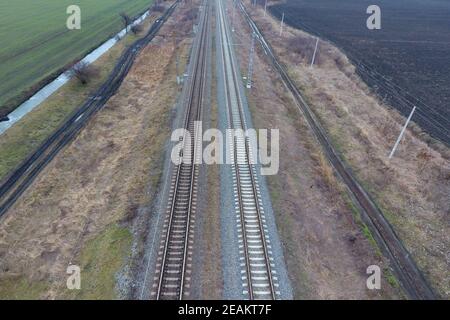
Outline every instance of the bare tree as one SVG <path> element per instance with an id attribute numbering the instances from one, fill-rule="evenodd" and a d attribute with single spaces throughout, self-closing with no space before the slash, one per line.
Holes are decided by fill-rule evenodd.
<path id="1" fill-rule="evenodd" d="M 134 24 L 136 25 L 132 25 L 130 30 L 131 30 L 132 33 L 136 35 L 142 32 L 143 30 L 143 29 L 142 25 L 138 24 Z"/>
<path id="2" fill-rule="evenodd" d="M 151 7 L 151 10 L 154 12 L 164 12 L 165 8 L 164 6 L 159 4 L 155 4 L 155 5 Z"/>
<path id="3" fill-rule="evenodd" d="M 90 80 L 98 75 L 98 69 L 93 66 L 88 64 L 88 63 L 82 61 L 80 62 L 79 62 L 73 66 L 70 72 L 71 76 L 75 77 L 76 78 L 80 81 L 80 83 L 84 85 L 88 83 Z"/>
<path id="4" fill-rule="evenodd" d="M 182 21 L 195 21 L 197 17 L 198 11 L 198 9 L 196 8 L 191 8 L 185 13 L 182 19 Z"/>
<path id="5" fill-rule="evenodd" d="M 122 12 L 119 14 L 122 20 L 122 22 L 124 26 L 125 29 L 129 28 L 128 27 L 132 22 L 132 20 L 129 15 L 124 12 Z"/>

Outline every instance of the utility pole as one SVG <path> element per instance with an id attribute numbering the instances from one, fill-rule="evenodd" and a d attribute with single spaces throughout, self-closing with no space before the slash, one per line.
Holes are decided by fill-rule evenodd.
<path id="1" fill-rule="evenodd" d="M 264 18 L 266 16 L 267 2 L 267 0 L 265 0 L 264 11 Z"/>
<path id="2" fill-rule="evenodd" d="M 252 84 L 252 80 L 253 62 L 254 49 L 255 39 L 255 35 L 256 35 L 253 31 L 252 38 L 250 52 L 248 70 L 247 79 L 247 83 L 246 87 L 249 89 L 251 88 Z"/>
<path id="3" fill-rule="evenodd" d="M 236 2 L 233 0 L 232 7 L 232 20 L 231 18 L 232 32 L 236 31 L 235 30 L 234 26 L 235 12 L 235 8 Z"/>
<path id="4" fill-rule="evenodd" d="M 282 14 L 282 18 L 280 26 L 280 36 L 282 36 L 284 21 L 284 11 Z"/>
<path id="5" fill-rule="evenodd" d="M 414 112 L 415 112 L 416 106 L 414 106 L 405 124 L 402 129 L 400 134 L 389 156 L 389 159 L 391 159 L 397 148 L 401 140 L 408 125 L 412 117 Z"/>
<path id="6" fill-rule="evenodd" d="M 177 48 L 176 49 L 176 76 L 177 84 L 180 84 L 181 80 L 179 76 L 179 54 Z"/>
<path id="7" fill-rule="evenodd" d="M 180 36 L 178 32 L 176 30 L 173 34 L 173 39 L 174 43 L 173 44 L 175 49 L 176 57 L 176 80 L 178 85 L 180 84 L 182 79 L 181 78 L 179 75 L 179 48 Z"/>
<path id="8" fill-rule="evenodd" d="M 319 39 L 317 36 L 316 41 L 315 48 L 312 59 L 311 66 L 312 68 L 313 66 L 314 65 L 317 51 L 318 47 Z"/>

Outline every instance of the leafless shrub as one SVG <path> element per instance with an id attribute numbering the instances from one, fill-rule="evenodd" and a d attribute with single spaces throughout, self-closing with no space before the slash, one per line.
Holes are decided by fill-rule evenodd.
<path id="1" fill-rule="evenodd" d="M 192 21 L 196 19 L 197 17 L 198 9 L 194 8 L 191 8 L 184 14 L 183 18 L 183 22 L 186 21 Z"/>
<path id="2" fill-rule="evenodd" d="M 73 66 L 70 72 L 71 76 L 72 76 L 78 79 L 82 85 L 84 85 L 88 83 L 92 78 L 97 77 L 99 73 L 98 69 L 91 65 L 85 62 L 79 62 Z"/>
<path id="3" fill-rule="evenodd" d="M 301 36 L 295 36 L 297 37 L 290 38 L 288 41 L 288 47 L 290 51 L 296 54 L 301 57 L 302 60 L 304 60 L 308 61 L 312 56 L 314 52 L 315 44 L 313 40 L 308 38 L 305 38 Z"/>
<path id="4" fill-rule="evenodd" d="M 346 66 L 346 62 L 342 56 L 339 55 L 334 58 L 334 61 L 336 65 L 339 70 L 344 70 L 345 66 Z"/>
<path id="5" fill-rule="evenodd" d="M 150 9 L 154 12 L 162 12 L 160 13 L 164 12 L 165 8 L 164 6 L 159 4 L 156 4 Z"/>
<path id="6" fill-rule="evenodd" d="M 334 104 L 334 99 L 332 95 L 328 94 L 329 93 L 322 91 L 318 91 L 316 95 L 318 101 L 320 101 L 326 105 Z"/>
<path id="7" fill-rule="evenodd" d="M 334 174 L 333 170 L 331 166 L 326 158 L 323 153 L 319 152 L 315 152 L 311 154 L 312 159 L 316 162 L 315 170 L 319 173 L 321 178 L 319 181 L 319 186 L 329 191 L 330 198 L 333 198 L 337 194 L 339 189 L 338 182 Z"/>
<path id="8" fill-rule="evenodd" d="M 379 131 L 384 138 L 390 140 L 392 140 L 396 138 L 398 134 L 398 126 L 396 122 L 388 118 L 385 118 L 384 120 L 379 123 L 376 123 L 376 125 L 379 129 Z"/>
<path id="9" fill-rule="evenodd" d="M 130 30 L 131 30 L 132 33 L 136 35 L 142 32 L 143 30 L 143 29 L 142 25 L 138 24 L 134 25 L 133 25 Z"/>
<path id="10" fill-rule="evenodd" d="M 269 31 L 273 30 L 272 29 L 272 24 L 269 22 L 265 22 L 264 20 L 262 23 L 261 21 L 262 30 Z"/>
<path id="11" fill-rule="evenodd" d="M 427 149 L 423 148 L 422 148 L 416 156 L 416 158 L 418 161 L 418 166 L 420 171 L 423 171 L 429 162 L 430 161 L 431 161 L 433 157 L 432 155 Z"/>

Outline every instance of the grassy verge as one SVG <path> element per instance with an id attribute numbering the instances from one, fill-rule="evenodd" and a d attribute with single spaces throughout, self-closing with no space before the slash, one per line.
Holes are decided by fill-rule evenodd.
<path id="1" fill-rule="evenodd" d="M 292 264 L 288 266 L 288 270 L 293 287 L 294 293 L 294 299 L 302 300 L 305 299 L 311 299 L 311 297 L 314 293 L 313 285 L 310 280 L 306 269 L 302 267 L 304 263 L 298 254 L 296 253 L 298 249 L 296 244 L 297 238 L 292 226 L 295 225 L 295 218 L 290 214 L 283 217 L 276 216 L 276 224 L 278 231 L 282 238 L 283 242 L 283 251 L 286 261 L 292 261 Z M 283 206 L 283 200 L 281 196 L 283 192 L 283 190 L 279 176 L 276 175 L 272 176 L 267 176 L 267 183 L 274 210 L 280 211 Z M 297 267 L 293 268 L 292 265 L 296 265 Z"/>
<path id="2" fill-rule="evenodd" d="M 80 258 L 81 280 L 81 290 L 64 290 L 62 296 L 71 299 L 106 299 L 108 300 L 116 298 L 115 281 L 116 274 L 123 266 L 130 253 L 132 238 L 130 231 L 126 228 L 121 227 L 116 224 L 113 224 L 105 229 L 102 233 L 86 243 L 81 252 Z"/>
<path id="3" fill-rule="evenodd" d="M 0 292 L 0 300 L 34 300 L 42 298 L 41 294 L 47 290 L 49 286 L 47 282 L 43 281 L 37 282 L 36 281 L 30 282 L 26 279 L 22 277 L 17 277 L 19 278 L 5 280 L 1 281 Z"/>
<path id="4" fill-rule="evenodd" d="M 203 223 L 203 244 L 204 252 L 203 259 L 202 284 L 201 282 L 202 289 L 201 296 L 210 299 L 220 299 L 223 295 L 222 261 L 221 252 L 220 204 L 220 174 L 218 165 L 207 166 L 207 173 L 208 189 L 207 214 Z M 217 75 L 216 67 L 212 67 L 211 75 L 213 80 L 211 83 L 211 108 L 208 115 L 210 118 L 210 128 L 218 128 L 217 84 L 215 80 Z M 216 48 L 213 44 L 211 56 L 213 61 L 215 61 L 216 53 Z M 215 27 L 215 15 L 212 20 L 211 25 Z M 216 43 L 214 32 L 212 38 L 212 44 Z"/>

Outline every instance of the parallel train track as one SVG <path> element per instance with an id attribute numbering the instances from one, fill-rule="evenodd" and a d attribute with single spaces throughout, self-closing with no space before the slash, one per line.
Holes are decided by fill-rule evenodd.
<path id="1" fill-rule="evenodd" d="M 251 145 L 249 137 L 237 134 L 234 138 L 231 148 L 233 152 L 234 161 L 231 167 L 233 171 L 233 179 L 236 202 L 236 219 L 238 230 L 241 265 L 241 271 L 243 283 L 243 294 L 251 300 L 256 299 L 276 299 L 281 294 L 278 290 L 278 280 L 272 255 L 271 246 L 264 213 L 263 203 L 261 197 L 258 179 L 254 162 L 250 160 L 256 151 L 255 145 Z M 239 81 L 235 61 L 230 46 L 232 42 L 228 27 L 226 23 L 222 1 L 218 1 L 218 13 L 222 44 L 222 55 L 224 63 L 224 73 L 226 89 L 226 100 L 229 128 L 246 131 L 248 129 L 244 112 L 241 93 L 238 87 Z"/>
<path id="2" fill-rule="evenodd" d="M 166 217 L 164 223 L 160 249 L 156 267 L 152 295 L 156 300 L 175 299 L 180 300 L 189 296 L 191 264 L 196 205 L 199 165 L 197 164 L 201 153 L 197 151 L 202 142 L 201 137 L 194 134 L 199 131 L 195 127 L 201 125 L 196 121 L 201 121 L 207 68 L 207 54 L 209 43 L 209 29 L 210 7 L 205 0 L 201 13 L 197 41 L 192 54 L 194 66 L 193 72 L 190 82 L 184 122 L 184 128 L 188 130 L 190 134 L 183 137 L 183 152 L 179 156 L 179 163 L 174 168 Z"/>

